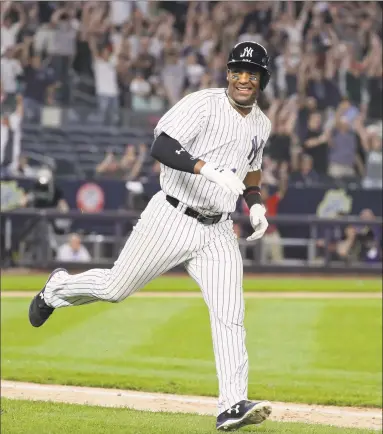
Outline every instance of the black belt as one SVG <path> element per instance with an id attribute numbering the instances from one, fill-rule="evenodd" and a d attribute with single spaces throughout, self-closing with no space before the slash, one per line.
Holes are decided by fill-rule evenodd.
<path id="1" fill-rule="evenodd" d="M 223 214 L 220 214 L 212 216 L 205 216 L 199 213 L 191 208 L 188 207 L 184 212 L 184 214 L 193 218 L 194 218 L 201 223 L 205 225 L 210 225 L 215 224 L 221 221 Z M 179 200 L 171 196 L 167 195 L 166 194 L 166 199 L 173 207 L 177 208 L 180 202 Z"/>

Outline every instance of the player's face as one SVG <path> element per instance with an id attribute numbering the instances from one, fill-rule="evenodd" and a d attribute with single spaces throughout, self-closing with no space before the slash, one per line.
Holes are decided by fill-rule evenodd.
<path id="1" fill-rule="evenodd" d="M 260 90 L 260 86 L 261 74 L 259 71 L 253 72 L 238 68 L 239 69 L 234 69 L 228 70 L 227 76 L 229 84 L 228 89 L 229 94 L 232 99 L 236 102 L 240 104 L 247 105 L 254 103 L 258 95 Z"/>

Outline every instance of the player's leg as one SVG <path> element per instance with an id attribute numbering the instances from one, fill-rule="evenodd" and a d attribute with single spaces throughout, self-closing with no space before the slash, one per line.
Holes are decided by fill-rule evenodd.
<path id="1" fill-rule="evenodd" d="M 119 302 L 147 284 L 152 279 L 182 262 L 190 255 L 190 251 L 195 249 L 197 222 L 182 214 L 170 205 L 164 198 L 164 194 L 160 192 L 151 201 L 142 214 L 140 220 L 135 227 L 114 265 L 111 269 L 93 269 L 77 275 L 71 275 L 65 272 L 58 272 L 48 281 L 44 293 L 44 298 L 48 305 L 54 308 L 85 304 L 100 300 L 111 302 Z"/>
<path id="2" fill-rule="evenodd" d="M 243 280 L 243 265 L 237 239 L 232 229 L 232 221 L 227 222 L 211 227 L 211 241 L 190 260 L 186 264 L 186 269 L 201 287 L 204 299 L 209 309 L 213 343 L 219 386 L 218 413 L 217 428 L 222 430 L 238 428 L 245 425 L 261 423 L 267 418 L 271 411 L 270 403 L 264 401 L 254 402 L 247 400 L 248 384 L 248 357 L 245 342 L 244 314 L 245 310 L 242 284 Z"/>
<path id="3" fill-rule="evenodd" d="M 244 311 L 245 310 L 242 286 L 243 276 L 243 267 L 237 239 L 230 226 L 233 222 L 229 221 L 212 227 L 210 232 L 216 231 L 212 241 L 196 254 L 186 265 L 186 269 L 199 285 L 209 310 L 215 358 L 219 384 L 219 412 L 229 408 L 237 402 L 247 398 L 248 358 L 245 344 Z"/>

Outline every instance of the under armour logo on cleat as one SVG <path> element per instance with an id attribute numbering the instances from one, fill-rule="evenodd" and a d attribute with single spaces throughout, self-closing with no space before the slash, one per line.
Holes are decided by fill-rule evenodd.
<path id="1" fill-rule="evenodd" d="M 233 413 L 231 412 L 234 411 L 235 411 L 236 414 L 240 413 L 239 412 L 239 407 L 241 406 L 237 405 L 236 406 L 231 408 L 226 412 L 229 414 Z"/>

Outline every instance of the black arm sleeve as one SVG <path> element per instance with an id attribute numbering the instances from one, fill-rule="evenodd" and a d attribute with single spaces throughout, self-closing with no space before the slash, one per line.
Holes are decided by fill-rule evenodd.
<path id="1" fill-rule="evenodd" d="M 161 133 L 153 143 L 151 149 L 151 156 L 163 164 L 173 169 L 194 174 L 194 167 L 199 160 L 192 157 L 181 145 L 178 141 L 164 133 Z"/>

